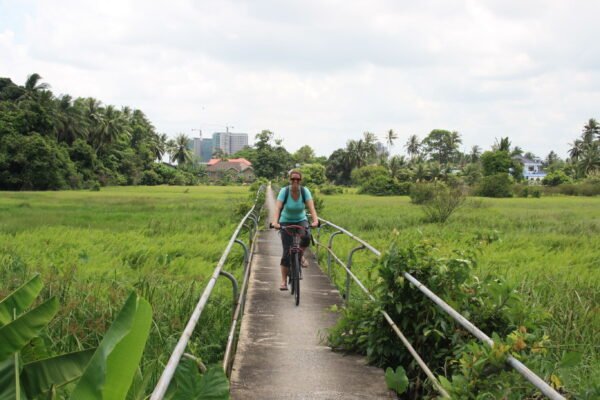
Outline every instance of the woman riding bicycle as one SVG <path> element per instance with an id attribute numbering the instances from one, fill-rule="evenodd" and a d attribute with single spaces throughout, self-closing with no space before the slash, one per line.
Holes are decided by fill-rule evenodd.
<path id="1" fill-rule="evenodd" d="M 291 170 L 289 174 L 290 186 L 282 188 L 278 194 L 272 226 L 277 229 L 290 225 L 300 225 L 306 228 L 300 244 L 304 251 L 310 242 L 310 230 L 305 209 L 305 205 L 309 209 L 312 221 L 311 227 L 318 227 L 318 219 L 311 193 L 309 189 L 300 185 L 302 178 L 302 174 L 297 170 Z M 281 270 L 282 282 L 280 286 L 280 290 L 287 290 L 287 278 L 291 261 L 289 255 L 289 250 L 293 240 L 292 236 L 282 232 L 281 237 L 283 249 L 283 254 L 281 260 Z"/>

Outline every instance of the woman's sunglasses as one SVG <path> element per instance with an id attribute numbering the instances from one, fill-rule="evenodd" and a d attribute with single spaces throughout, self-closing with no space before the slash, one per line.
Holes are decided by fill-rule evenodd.
<path id="1" fill-rule="evenodd" d="M 298 181 L 298 182 L 302 180 L 299 178 L 290 178 L 290 181 Z"/>

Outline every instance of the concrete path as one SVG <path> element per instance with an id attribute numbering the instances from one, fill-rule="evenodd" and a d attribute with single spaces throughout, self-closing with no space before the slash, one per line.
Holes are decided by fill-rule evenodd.
<path id="1" fill-rule="evenodd" d="M 253 259 L 246 309 L 242 322 L 239 343 L 231 377 L 231 398 L 235 400 L 260 399 L 389 399 L 396 398 L 387 390 L 382 369 L 367 366 L 363 357 L 345 355 L 333 352 L 326 344 L 327 329 L 335 324 L 338 314 L 328 311 L 333 305 L 342 306 L 342 301 L 339 294 L 316 264 L 313 255 L 307 256 L 311 266 L 303 271 L 300 305 L 296 307 L 289 291 L 279 291 L 280 275 L 279 265 L 281 254 L 281 242 L 277 232 L 273 230 L 267 230 L 259 233 L 255 255 Z M 269 187 L 267 194 L 267 206 L 271 216 L 274 206 L 273 194 Z"/>

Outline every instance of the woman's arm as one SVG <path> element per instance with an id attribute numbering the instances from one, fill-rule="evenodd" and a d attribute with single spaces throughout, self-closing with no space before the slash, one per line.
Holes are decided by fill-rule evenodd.
<path id="1" fill-rule="evenodd" d="M 311 227 L 317 227 L 318 225 L 318 216 L 314 205 L 314 201 L 311 199 L 306 201 L 306 204 L 309 209 L 311 215 L 312 221 Z"/>
<path id="2" fill-rule="evenodd" d="M 277 230 L 280 226 L 279 225 L 280 213 L 282 209 L 283 205 L 283 202 L 279 200 L 276 201 L 274 216 L 273 217 L 272 223 L 273 227 L 277 228 Z"/>

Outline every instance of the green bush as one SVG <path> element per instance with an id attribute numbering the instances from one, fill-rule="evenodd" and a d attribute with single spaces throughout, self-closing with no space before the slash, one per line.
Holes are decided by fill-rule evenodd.
<path id="1" fill-rule="evenodd" d="M 428 242 L 401 248 L 395 244 L 380 259 L 377 268 L 378 278 L 372 292 L 376 302 L 354 301 L 343 311 L 342 316 L 329 334 L 329 344 L 334 348 L 364 353 L 371 363 L 383 367 L 405 366 L 409 382 L 408 398 L 432 398 L 432 387 L 423 384 L 425 376 L 381 314 L 385 310 L 432 370 L 443 375 L 440 380 L 453 399 L 476 399 L 482 393 L 488 393 L 490 398 L 535 398 L 536 389 L 530 385 L 519 384 L 523 379 L 517 372 L 506 367 L 504 361 L 509 353 L 536 369 L 546 379 L 556 371 L 556 365 L 546 358 L 549 339 L 545 336 L 544 325 L 547 321 L 546 314 L 529 306 L 513 288 L 505 282 L 490 275 L 482 278 L 474 275 L 476 268 L 475 250 L 468 252 L 455 251 L 453 256 L 442 257 L 434 244 Z M 485 332 L 493 332 L 496 345 L 492 348 L 483 345 L 455 323 L 449 316 L 405 279 L 403 272 L 408 272 Z"/>
<path id="2" fill-rule="evenodd" d="M 516 196 L 519 197 L 527 198 L 529 195 L 530 190 L 527 184 L 515 184 L 513 188 L 513 191 Z"/>
<path id="3" fill-rule="evenodd" d="M 540 188 L 536 187 L 537 188 L 533 188 L 531 192 L 532 197 L 537 198 L 541 198 L 542 194 L 542 192 Z"/>
<path id="4" fill-rule="evenodd" d="M 542 184 L 548 186 L 557 186 L 561 184 L 567 183 L 571 183 L 572 179 L 566 175 L 564 171 L 560 170 L 557 170 L 545 176 L 542 180 Z"/>
<path id="5" fill-rule="evenodd" d="M 507 173 L 499 173 L 497 174 L 483 177 L 475 193 L 480 196 L 485 197 L 503 198 L 504 197 L 512 197 L 512 193 L 511 189 L 512 183 L 510 178 Z"/>
<path id="6" fill-rule="evenodd" d="M 423 204 L 433 199 L 435 192 L 435 186 L 441 183 L 416 183 L 410 186 L 409 194 L 412 204 Z"/>
<path id="7" fill-rule="evenodd" d="M 379 175 L 364 182 L 360 187 L 358 193 L 361 194 L 369 194 L 379 196 L 402 195 L 409 195 L 410 183 L 406 182 L 401 183 L 389 176 L 385 176 Z"/>
<path id="8" fill-rule="evenodd" d="M 338 186 L 332 185 L 325 185 L 321 187 L 319 191 L 321 194 L 328 195 L 343 194 L 343 188 Z"/>
<path id="9" fill-rule="evenodd" d="M 143 172 L 142 177 L 140 183 L 141 185 L 145 185 L 152 186 L 159 185 L 163 183 L 161 176 L 159 174 L 152 170 L 148 170 Z"/>
<path id="10" fill-rule="evenodd" d="M 462 206 L 465 200 L 465 196 L 460 188 L 449 188 L 438 184 L 435 188 L 433 198 L 427 201 L 423 205 L 423 210 L 425 213 L 427 222 L 441 223 L 445 223 L 448 219 L 456 210 Z"/>
<path id="11" fill-rule="evenodd" d="M 370 165 L 370 166 L 361 167 L 353 170 L 351 174 L 351 178 L 354 185 L 359 186 L 363 186 L 369 181 L 381 177 L 390 177 L 388 170 L 385 167 L 381 166 Z"/>

